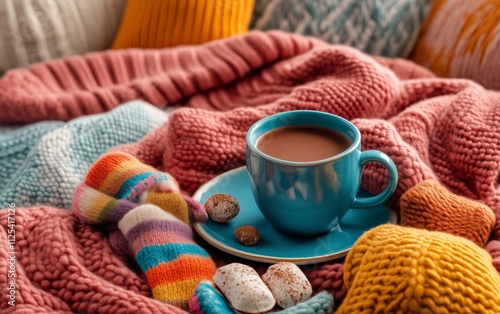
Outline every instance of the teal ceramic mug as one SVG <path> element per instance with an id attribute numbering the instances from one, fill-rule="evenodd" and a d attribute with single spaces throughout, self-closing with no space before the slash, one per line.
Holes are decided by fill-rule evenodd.
<path id="1" fill-rule="evenodd" d="M 329 232 L 338 226 L 339 222 L 350 208 L 367 209 L 383 204 L 391 197 L 396 188 L 398 177 L 397 170 L 392 160 L 383 152 L 375 150 L 361 151 L 361 135 L 356 126 L 342 117 L 320 111 L 299 110 L 283 112 L 269 116 L 258 121 L 249 128 L 246 138 L 246 167 L 251 180 L 253 196 L 262 214 L 277 230 L 297 236 L 312 236 Z M 257 141 L 267 132 L 287 126 L 302 126 L 315 127 L 339 132 L 349 138 L 350 146 L 338 154 L 319 160 L 309 161 L 292 161 L 273 157 L 258 149 Z M 388 171 L 390 179 L 386 188 L 378 195 L 367 197 L 356 197 L 360 186 L 363 166 L 369 162 L 377 162 L 383 165 Z"/>

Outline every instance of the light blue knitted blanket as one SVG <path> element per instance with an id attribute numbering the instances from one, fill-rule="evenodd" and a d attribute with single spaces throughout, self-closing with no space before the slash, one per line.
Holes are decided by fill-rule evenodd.
<path id="1" fill-rule="evenodd" d="M 164 123 L 167 118 L 167 114 L 155 107 L 145 102 L 139 101 L 132 101 L 106 113 L 82 117 L 66 123 L 60 122 L 45 122 L 34 124 L 12 131 L 0 136 L 0 208 L 6 208 L 8 204 L 15 203 L 17 207 L 25 207 L 37 205 L 49 205 L 60 208 L 70 209 L 75 186 L 81 182 L 88 169 L 99 156 L 114 146 L 138 141 L 150 131 Z"/>
<path id="2" fill-rule="evenodd" d="M 64 122 L 54 121 L 42 122 L 19 128 L 4 128 L 0 129 L 0 190 L 7 186 L 10 180 L 14 177 L 16 170 L 20 168 L 24 162 L 28 154 L 40 139 L 42 137 L 46 134 L 54 130 L 63 126 Z M 2 209 L 6 204 L 1 204 Z"/>

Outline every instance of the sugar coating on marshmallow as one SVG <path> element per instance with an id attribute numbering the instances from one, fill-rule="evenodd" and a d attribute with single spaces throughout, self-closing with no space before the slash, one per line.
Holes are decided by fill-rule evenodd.
<path id="1" fill-rule="evenodd" d="M 297 265 L 289 262 L 280 262 L 269 267 L 265 274 L 261 278 L 271 291 L 279 306 L 286 308 L 290 307 L 302 302 L 306 301 L 312 297 L 312 287 L 306 276 Z"/>
<path id="2" fill-rule="evenodd" d="M 240 312 L 249 313 L 261 313 L 269 311 L 275 306 L 276 302 L 271 292 L 254 269 L 246 265 L 238 263 L 232 263 L 218 268 L 213 278 L 214 282 L 227 299 L 233 308 Z"/>

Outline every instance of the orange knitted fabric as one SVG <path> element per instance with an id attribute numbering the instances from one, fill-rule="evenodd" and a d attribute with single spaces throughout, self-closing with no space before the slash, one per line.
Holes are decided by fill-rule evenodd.
<path id="1" fill-rule="evenodd" d="M 416 42 L 411 58 L 416 62 L 427 67 L 440 76 L 466 78 L 475 80 L 490 89 L 500 89 L 500 59 L 498 52 L 500 45 L 500 33 L 498 23 L 500 16 L 500 1 L 496 0 L 434 0 L 432 8 Z"/>
<path id="2" fill-rule="evenodd" d="M 435 180 L 427 180 L 419 183 L 403 194 L 401 198 L 401 225 L 411 227 L 426 229 L 432 231 L 441 231 L 464 237 L 472 241 L 478 245 L 484 247 L 495 224 L 495 216 L 492 210 L 488 206 L 473 200 L 453 194 Z"/>
<path id="3" fill-rule="evenodd" d="M 500 276 L 493 267 L 491 256 L 484 250 L 468 240 L 445 233 L 391 225 L 382 225 L 367 232 L 358 240 L 346 258 L 344 269 L 344 277 L 348 290 L 348 294 L 336 313 L 398 313 L 402 314 L 415 313 L 500 313 Z"/>
<path id="4" fill-rule="evenodd" d="M 170 47 L 185 44 L 198 44 L 247 32 L 254 5 L 254 0 L 234 0 L 230 1 L 218 0 L 129 0 L 118 32 L 113 44 L 114 49 L 134 47 L 143 48 L 155 48 Z"/>

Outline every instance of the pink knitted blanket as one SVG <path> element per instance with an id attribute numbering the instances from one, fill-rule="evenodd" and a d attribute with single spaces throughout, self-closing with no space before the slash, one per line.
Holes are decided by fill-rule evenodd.
<path id="1" fill-rule="evenodd" d="M 388 154 L 397 165 L 400 181 L 390 204 L 397 211 L 400 195 L 424 179 L 440 180 L 450 191 L 486 203 L 495 213 L 497 222 L 488 248 L 500 272 L 500 92 L 488 91 L 472 81 L 437 78 L 427 71 L 407 61 L 373 58 L 348 47 L 327 45 L 311 39 L 280 33 L 251 33 L 193 48 L 185 47 L 168 50 L 133 50 L 106 52 L 36 65 L 28 69 L 12 71 L 0 79 L 0 122 L 31 122 L 49 119 L 69 119 L 85 114 L 105 111 L 129 99 L 142 98 L 158 106 L 181 105 L 186 107 L 173 112 L 167 123 L 136 143 L 113 148 L 134 154 L 144 162 L 169 172 L 178 179 L 183 189 L 192 193 L 203 183 L 221 173 L 245 163 L 245 133 L 252 123 L 269 114 L 287 110 L 308 109 L 332 112 L 353 121 L 362 133 L 362 149 L 378 149 Z M 66 211 L 43 207 L 35 209 L 18 210 L 16 250 L 23 252 L 17 256 L 20 294 L 17 303 L 36 312 L 62 311 L 115 312 L 134 311 L 139 305 L 154 312 L 174 310 L 151 299 L 145 281 L 134 273 L 124 259 L 112 251 L 101 233 L 80 223 Z M 328 289 L 342 296 L 341 279 L 335 276 L 342 267 L 331 262 L 308 273 L 316 290 Z M 363 173 L 363 188 L 377 194 L 387 183 L 385 169 L 369 164 Z M 5 230 L 0 230 L 0 274 L 9 266 L 4 261 L 8 251 Z M 231 261 L 231 256 L 214 256 L 219 265 Z M 6 221 L 5 211 L 0 213 L 0 221 Z"/>

